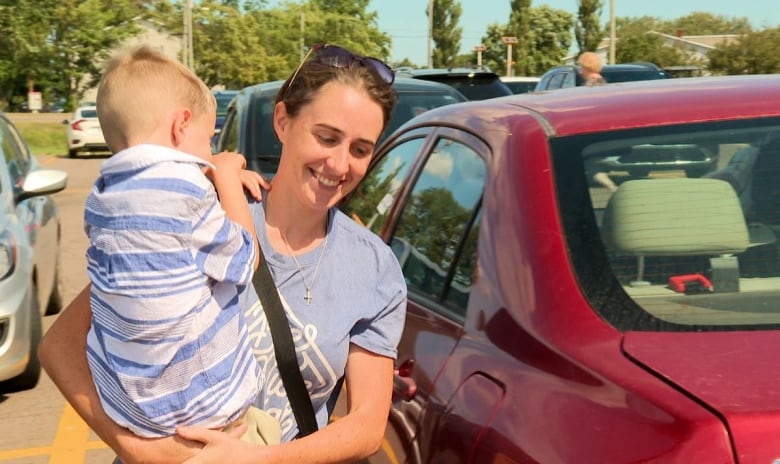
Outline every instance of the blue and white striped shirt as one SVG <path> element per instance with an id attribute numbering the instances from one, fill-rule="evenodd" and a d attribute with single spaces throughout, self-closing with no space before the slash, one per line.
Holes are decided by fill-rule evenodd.
<path id="1" fill-rule="evenodd" d="M 191 155 L 161 146 L 138 145 L 116 154 L 104 163 L 85 207 L 85 230 L 91 242 L 86 255 L 91 283 L 92 324 L 88 336 L 87 358 L 104 409 L 113 420 L 140 436 L 152 437 L 174 434 L 176 425 L 222 426 L 239 418 L 256 397 L 264 379 L 249 344 L 243 312 L 237 301 L 251 280 L 256 249 L 249 232 L 229 219 L 218 203 L 216 191 L 201 170 L 209 163 Z"/>

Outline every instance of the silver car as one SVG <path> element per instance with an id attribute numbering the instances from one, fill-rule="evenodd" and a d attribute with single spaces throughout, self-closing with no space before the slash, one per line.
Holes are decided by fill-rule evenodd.
<path id="1" fill-rule="evenodd" d="M 41 369 L 36 353 L 42 330 L 42 315 L 57 313 L 61 306 L 58 277 L 58 261 L 60 246 L 60 227 L 57 205 L 49 195 L 65 189 L 68 175 L 63 171 L 40 169 L 25 142 L 15 127 L 4 115 L 0 115 L 0 391 L 31 389 L 38 383 Z"/>

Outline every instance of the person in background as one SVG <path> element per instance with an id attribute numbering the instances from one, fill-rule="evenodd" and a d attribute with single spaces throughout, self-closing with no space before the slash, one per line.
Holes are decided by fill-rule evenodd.
<path id="1" fill-rule="evenodd" d="M 607 82 L 600 73 L 602 69 L 602 61 L 598 54 L 591 52 L 585 52 L 578 58 L 578 63 L 580 66 L 580 72 L 584 81 L 583 85 L 588 86 L 602 85 L 607 83 Z"/>
<path id="2" fill-rule="evenodd" d="M 178 428 L 178 437 L 143 440 L 110 422 L 96 397 L 85 359 L 85 341 L 89 320 L 88 290 L 83 291 L 58 318 L 41 343 L 40 356 L 50 376 L 88 424 L 125 462 L 175 462 L 202 463 L 246 462 L 289 463 L 338 463 L 364 459 L 381 447 L 391 401 L 394 361 L 405 319 L 406 283 L 395 255 L 380 238 L 339 211 L 337 205 L 365 176 L 378 138 L 387 123 L 395 102 L 392 70 L 382 62 L 333 45 L 315 46 L 281 88 L 274 108 L 273 127 L 283 147 L 278 171 L 270 185 L 260 181 L 264 189 L 262 201 L 249 203 L 260 245 L 277 287 L 293 334 L 299 365 L 315 411 L 319 431 L 299 438 L 299 429 L 280 379 L 265 313 L 254 290 L 246 291 L 239 300 L 247 320 L 254 353 L 269 381 L 261 387 L 255 406 L 270 413 L 281 424 L 282 437 L 280 445 L 258 446 L 237 439 L 241 426 L 229 432 L 189 426 Z M 342 376 L 345 381 L 348 411 L 341 419 L 329 421 Z"/>

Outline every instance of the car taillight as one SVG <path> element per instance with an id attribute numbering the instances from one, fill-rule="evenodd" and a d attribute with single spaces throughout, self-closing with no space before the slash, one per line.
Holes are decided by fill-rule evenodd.
<path id="1" fill-rule="evenodd" d="M 17 245 L 7 232 L 0 233 L 0 280 L 4 279 L 14 271 L 17 257 Z"/>
<path id="2" fill-rule="evenodd" d="M 81 123 L 85 122 L 85 119 L 80 119 L 72 123 L 71 124 L 71 128 L 74 130 L 83 130 L 80 125 Z"/>

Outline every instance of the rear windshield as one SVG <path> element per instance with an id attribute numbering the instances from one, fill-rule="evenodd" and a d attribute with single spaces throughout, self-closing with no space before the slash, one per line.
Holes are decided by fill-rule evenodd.
<path id="1" fill-rule="evenodd" d="M 551 142 L 560 202 L 572 259 L 585 294 L 603 317 L 621 330 L 730 330 L 780 326 L 780 176 L 780 118 L 619 131 L 556 139 Z"/>
<path id="2" fill-rule="evenodd" d="M 429 76 L 421 76 L 418 78 L 445 83 L 453 87 L 470 100 L 480 100 L 504 96 L 512 94 L 512 91 L 500 81 L 498 77 L 491 75 L 484 76 L 478 75 L 471 77 L 464 75 L 457 76 L 443 75 L 433 75 Z"/>
<path id="3" fill-rule="evenodd" d="M 233 93 L 217 93 L 215 95 L 217 106 L 217 116 L 220 116 L 224 117 L 227 113 L 227 109 L 229 104 L 236 95 Z"/>
<path id="4" fill-rule="evenodd" d="M 625 82 L 636 81 L 649 80 L 664 79 L 669 77 L 664 72 L 655 70 L 644 70 L 622 71 L 608 71 L 604 70 L 602 74 L 605 80 L 609 83 Z"/>
<path id="5" fill-rule="evenodd" d="M 88 109 L 84 109 L 86 110 L 81 110 L 80 115 L 81 113 L 81 117 L 86 118 L 97 118 L 97 112 L 96 110 Z"/>

